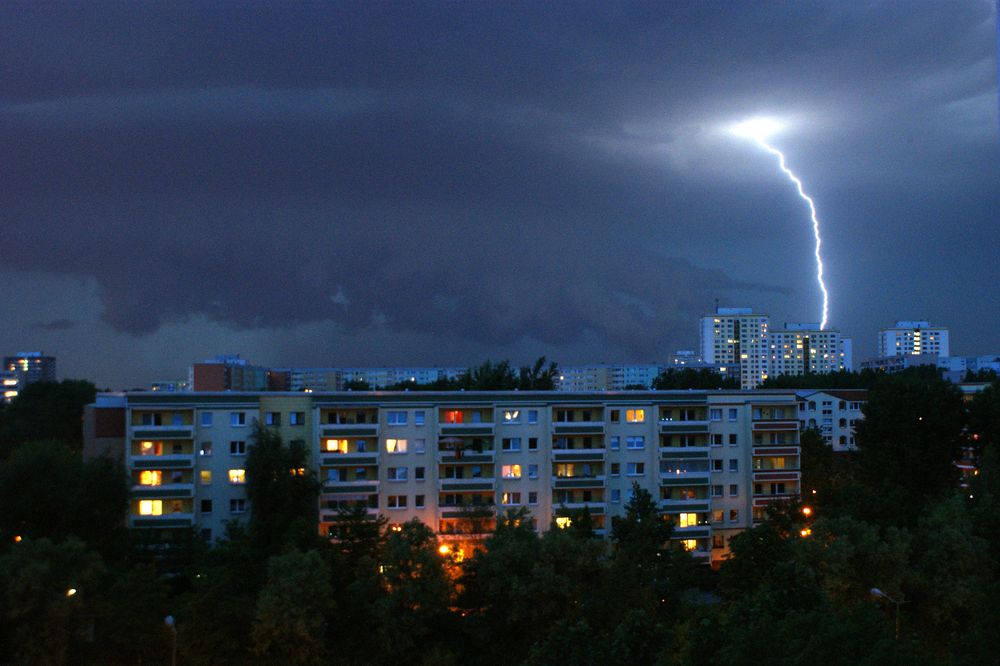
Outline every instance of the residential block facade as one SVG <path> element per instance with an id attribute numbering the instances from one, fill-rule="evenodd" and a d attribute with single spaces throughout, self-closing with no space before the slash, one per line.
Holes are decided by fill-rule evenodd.
<path id="1" fill-rule="evenodd" d="M 674 538 L 706 562 L 724 558 L 730 538 L 763 517 L 767 504 L 799 495 L 799 406 L 794 391 L 652 391 L 583 393 L 511 392 L 175 393 L 128 393 L 118 398 L 125 408 L 125 459 L 131 480 L 130 527 L 155 529 L 194 528 L 208 541 L 223 535 L 227 521 L 244 519 L 249 509 L 245 491 L 247 454 L 253 445 L 253 423 L 277 429 L 284 439 L 309 442 L 312 466 L 322 484 L 317 530 L 329 535 L 338 523 L 338 507 L 360 504 L 396 524 L 416 518 L 435 529 L 441 539 L 463 542 L 478 539 L 493 529 L 498 513 L 526 507 L 537 530 L 566 525 L 580 509 L 588 509 L 599 534 L 608 534 L 612 517 L 623 513 L 635 482 L 657 498 L 663 518 L 675 524 Z"/>
<path id="2" fill-rule="evenodd" d="M 939 356 L 949 356 L 949 332 L 947 327 L 933 326 L 927 321 L 897 321 L 894 326 L 881 329 L 878 335 L 878 357 L 904 356 L 933 354 Z"/>

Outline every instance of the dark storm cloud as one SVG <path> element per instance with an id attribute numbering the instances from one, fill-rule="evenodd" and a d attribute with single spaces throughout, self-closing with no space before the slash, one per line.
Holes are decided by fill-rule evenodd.
<path id="1" fill-rule="evenodd" d="M 11 65 L 0 80 L 0 213 L 8 266 L 92 277 L 99 287 L 107 323 L 137 335 L 202 316 L 240 329 L 288 327 L 329 319 L 355 331 L 373 327 L 450 334 L 493 345 L 529 338 L 558 346 L 588 338 L 627 353 L 650 355 L 693 337 L 693 321 L 713 304 L 777 292 L 810 304 L 807 264 L 807 254 L 788 240 L 802 230 L 801 210 L 781 181 L 761 174 L 756 155 L 717 136 L 719 124 L 764 110 L 803 119 L 788 141 L 800 164 L 808 160 L 811 188 L 826 195 L 824 212 L 842 225 L 829 245 L 839 315 L 872 317 L 870 303 L 853 300 L 848 257 L 870 254 L 897 272 L 914 259 L 934 261 L 929 248 L 894 259 L 870 236 L 878 226 L 890 240 L 920 228 L 930 248 L 945 239 L 939 220 L 954 216 L 985 230 L 995 182 L 995 78 L 990 2 L 956 3 L 685 5 L 388 4 L 282 5 L 267 3 L 217 4 L 6 5 L 0 9 L 0 60 Z M 788 256 L 766 266 L 739 248 L 749 242 L 771 245 Z M 913 206 L 913 191 L 934 193 L 927 205 Z"/>
<path id="2" fill-rule="evenodd" d="M 76 326 L 76 322 L 68 319 L 58 319 L 46 322 L 37 322 L 33 324 L 33 328 L 40 331 L 64 331 L 72 329 Z"/>

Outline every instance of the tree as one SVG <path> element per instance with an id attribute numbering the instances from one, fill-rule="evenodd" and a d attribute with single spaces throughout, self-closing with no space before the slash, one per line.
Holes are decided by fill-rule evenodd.
<path id="1" fill-rule="evenodd" d="M 959 459 L 965 441 L 963 434 L 966 418 L 962 395 L 956 387 L 941 378 L 936 368 L 915 368 L 910 372 L 880 377 L 871 390 L 864 411 L 865 418 L 857 425 L 858 479 L 869 488 L 868 507 L 873 518 L 897 525 L 913 525 L 925 503 L 956 487 L 957 473 L 954 463 Z"/>
<path id="2" fill-rule="evenodd" d="M 524 366 L 519 369 L 519 380 L 517 388 L 521 390 L 555 390 L 559 373 L 557 364 L 551 361 L 546 368 L 546 357 L 544 356 L 538 358 L 532 366 Z"/>
<path id="3" fill-rule="evenodd" d="M 277 431 L 256 425 L 253 435 L 254 443 L 248 453 L 246 463 L 246 487 L 250 508 L 249 532 L 257 545 L 270 554 L 279 551 L 289 538 L 307 542 L 314 537 L 317 520 L 319 484 L 309 461 L 309 449 L 301 440 L 285 443 Z"/>
<path id="4" fill-rule="evenodd" d="M 70 654 L 77 654 L 84 650 L 84 642 L 91 638 L 104 569 L 102 558 L 78 539 L 71 537 L 58 544 L 46 539 L 24 539 L 0 557 L 0 657 L 0 661 L 22 664 L 65 664 Z"/>
<path id="5" fill-rule="evenodd" d="M 125 543 L 126 532 L 124 527 L 128 496 L 125 472 L 118 463 L 105 459 L 83 462 L 78 454 L 58 442 L 33 442 L 21 445 L 7 461 L 0 466 L 0 537 L 5 541 L 17 535 L 24 537 L 62 539 L 69 535 L 75 535 L 110 555 L 112 551 L 119 552 Z"/>
<path id="6" fill-rule="evenodd" d="M 739 379 L 727 377 L 710 368 L 685 368 L 669 368 L 655 378 L 651 387 L 656 390 L 679 390 L 692 389 L 705 390 L 728 389 L 740 389 Z"/>
<path id="7" fill-rule="evenodd" d="M 27 385 L 12 402 L 0 412 L 0 445 L 0 458 L 6 457 L 6 453 L 15 445 L 33 441 L 53 440 L 66 443 L 72 451 L 79 452 L 82 448 L 82 418 L 84 406 L 94 402 L 96 394 L 95 386 L 90 382 L 78 380 L 64 380 L 60 382 L 40 382 Z"/>
<path id="8" fill-rule="evenodd" d="M 324 663 L 325 637 L 328 620 L 333 618 L 333 593 L 326 564 L 318 552 L 291 550 L 268 560 L 268 579 L 257 599 L 255 616 L 251 635 L 256 655 L 267 662 L 303 665 Z"/>
<path id="9" fill-rule="evenodd" d="M 878 379 L 885 375 L 877 371 L 864 369 L 860 371 L 849 371 L 845 370 L 823 374 L 811 373 L 800 375 L 784 375 L 770 376 L 758 386 L 762 389 L 870 389 Z"/>

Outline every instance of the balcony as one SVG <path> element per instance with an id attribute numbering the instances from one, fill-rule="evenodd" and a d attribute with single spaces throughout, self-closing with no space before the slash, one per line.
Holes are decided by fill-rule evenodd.
<path id="1" fill-rule="evenodd" d="M 491 491 L 495 490 L 495 479 L 488 477 L 483 478 L 453 479 L 443 479 L 439 481 L 439 487 L 442 492 L 463 492 L 486 491 Z"/>
<path id="2" fill-rule="evenodd" d="M 441 423 L 439 427 L 442 436 L 492 436 L 494 431 L 494 424 L 491 422 L 472 422 L 464 423 Z"/>
<path id="3" fill-rule="evenodd" d="M 785 432 L 792 431 L 797 432 L 800 425 L 798 420 L 789 420 L 755 420 L 752 425 L 753 432 Z"/>
<path id="4" fill-rule="evenodd" d="M 605 425 L 604 421 L 558 421 L 552 423 L 554 433 L 558 435 L 588 435 L 603 434 Z"/>
<path id="5" fill-rule="evenodd" d="M 566 477 L 552 476 L 553 488 L 560 489 L 591 488 L 596 488 L 603 487 L 605 480 L 605 475 L 595 475 L 591 476 L 580 476 Z"/>
<path id="6" fill-rule="evenodd" d="M 136 515 L 130 516 L 129 523 L 131 528 L 176 528 L 191 527 L 194 523 L 194 513 L 170 513 L 157 516 L 146 516 Z"/>
<path id="7" fill-rule="evenodd" d="M 141 424 L 130 425 L 130 437 L 134 439 L 159 440 L 172 439 L 193 439 L 195 428 L 192 424 L 141 425 Z"/>
<path id="8" fill-rule="evenodd" d="M 676 486 L 709 485 L 710 479 L 710 473 L 708 470 L 696 471 L 668 471 L 660 470 L 660 485 L 667 487 Z"/>
<path id="9" fill-rule="evenodd" d="M 662 434 L 708 434 L 710 425 L 709 420 L 684 420 L 660 419 L 659 424 L 659 432 Z"/>
<path id="10" fill-rule="evenodd" d="M 711 532 L 711 528 L 709 524 L 695 525 L 684 527 L 675 525 L 673 529 L 672 539 L 706 539 L 710 537 Z"/>
<path id="11" fill-rule="evenodd" d="M 362 493 L 362 492 L 373 493 L 378 492 L 380 481 L 376 479 L 357 479 L 348 481 L 327 479 L 323 481 L 323 492 L 334 492 L 339 491 L 343 492 Z"/>
<path id="12" fill-rule="evenodd" d="M 189 468 L 194 466 L 195 457 L 193 453 L 188 454 L 168 454 L 156 456 L 152 455 L 133 455 L 129 457 L 130 465 L 132 469 L 140 470 L 145 469 L 168 469 Z"/>
<path id="13" fill-rule="evenodd" d="M 379 424 L 372 424 L 335 423 L 337 424 L 320 424 L 320 437 L 344 438 L 351 437 L 377 437 L 379 433 Z"/>
<path id="14" fill-rule="evenodd" d="M 660 460 L 697 459 L 708 459 L 710 449 L 706 441 L 705 446 L 659 446 Z"/>
<path id="15" fill-rule="evenodd" d="M 130 492 L 131 497 L 137 499 L 167 499 L 190 498 L 194 496 L 194 483 L 172 483 L 154 486 L 146 485 L 133 485 Z"/>
<path id="16" fill-rule="evenodd" d="M 321 451 L 322 458 L 321 461 L 322 466 L 374 466 L 378 465 L 379 458 L 378 454 L 361 452 L 362 453 L 337 453 Z"/>
<path id="17" fill-rule="evenodd" d="M 662 512 L 667 513 L 695 512 L 708 512 L 710 509 L 710 498 L 675 499 L 661 499 L 660 504 L 660 508 Z"/>
<path id="18" fill-rule="evenodd" d="M 605 449 L 601 448 L 592 448 L 588 449 L 552 449 L 553 459 L 556 462 L 603 462 L 605 458 Z"/>
<path id="19" fill-rule="evenodd" d="M 558 509 L 579 510 L 587 509 L 591 514 L 600 515 L 604 515 L 606 506 L 605 503 L 602 499 L 601 501 L 593 501 L 587 502 L 583 501 L 577 502 L 568 502 L 560 503 L 554 508 Z"/>

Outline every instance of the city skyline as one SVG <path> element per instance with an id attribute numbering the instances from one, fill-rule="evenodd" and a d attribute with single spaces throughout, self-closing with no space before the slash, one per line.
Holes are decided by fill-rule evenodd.
<path id="1" fill-rule="evenodd" d="M 766 155 L 715 130 L 756 114 L 790 118 L 788 130 L 774 140 L 822 210 L 831 325 L 854 339 L 856 360 L 875 355 L 876 331 L 901 318 L 926 319 L 952 329 L 954 354 L 982 354 L 997 348 L 996 332 L 978 304 L 1000 278 L 991 254 L 1000 237 L 993 210 L 998 197 L 995 4 L 969 2 L 859 8 L 819 4 L 657 8 L 423 5 L 239 6 L 7 4 L 0 9 L 0 53 L 15 66 L 0 87 L 3 267 L 0 290 L 9 308 L 0 348 L 45 350 L 60 358 L 60 373 L 119 389 L 182 376 L 189 362 L 232 350 L 265 365 L 470 365 L 488 358 L 525 362 L 544 355 L 563 364 L 665 360 L 674 349 L 697 347 L 697 323 L 715 304 L 748 305 L 778 321 L 812 321 L 817 308 L 809 231 L 797 196 Z"/>

